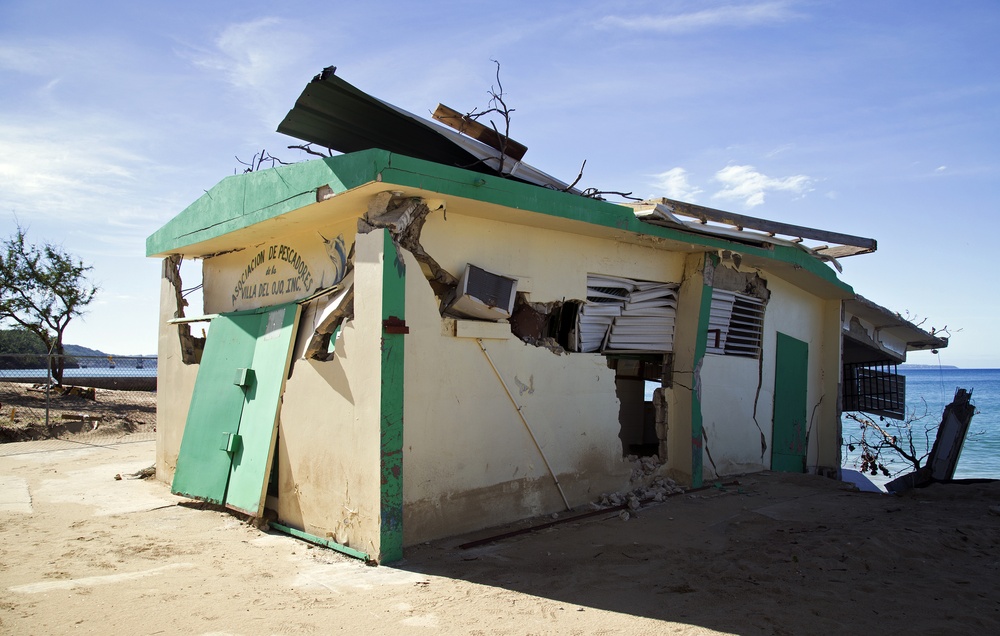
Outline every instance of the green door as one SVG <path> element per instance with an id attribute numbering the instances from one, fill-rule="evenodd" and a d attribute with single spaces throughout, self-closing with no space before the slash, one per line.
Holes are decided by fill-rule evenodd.
<path id="1" fill-rule="evenodd" d="M 299 310 L 297 303 L 221 315 L 213 320 L 197 377 L 175 471 L 171 492 L 231 507 L 255 516 L 261 512 L 274 449 L 279 404 L 291 359 L 291 352 Z"/>
<path id="2" fill-rule="evenodd" d="M 806 462 L 806 404 L 808 365 L 808 343 L 778 332 L 775 359 L 775 378 L 771 469 L 776 471 L 789 472 L 805 472 Z"/>

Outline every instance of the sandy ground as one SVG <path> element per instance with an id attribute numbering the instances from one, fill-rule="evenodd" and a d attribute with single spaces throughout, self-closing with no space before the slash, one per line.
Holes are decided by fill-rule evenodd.
<path id="1" fill-rule="evenodd" d="M 501 634 L 1000 634 L 1000 484 L 933 486 L 903 498 L 850 492 L 845 485 L 815 477 L 766 473 L 739 478 L 741 483 L 673 497 L 624 522 L 613 512 L 467 550 L 457 547 L 470 536 L 410 548 L 401 564 L 373 567 L 281 534 L 263 532 L 227 514 L 175 498 L 162 482 L 113 478 L 151 465 L 154 454 L 153 442 L 51 451 L 41 442 L 27 442 L 0 462 L 0 634 L 19 634 Z"/>

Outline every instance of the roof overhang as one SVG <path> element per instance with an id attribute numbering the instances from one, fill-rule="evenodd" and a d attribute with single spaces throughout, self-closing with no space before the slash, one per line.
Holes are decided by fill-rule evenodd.
<path id="1" fill-rule="evenodd" d="M 948 346 L 948 339 L 926 331 L 904 318 L 899 314 L 858 295 L 844 301 L 844 321 L 843 325 L 844 345 L 844 363 L 865 362 L 881 362 L 888 361 L 898 363 L 905 362 L 907 352 L 940 349 Z"/>
<path id="2" fill-rule="evenodd" d="M 827 265 L 798 248 L 771 244 L 752 245 L 675 228 L 661 227 L 639 221 L 630 207 L 399 155 L 382 150 L 369 150 L 227 177 L 147 239 L 147 256 L 179 254 L 189 258 L 202 258 L 335 221 L 360 216 L 374 196 L 383 191 L 441 201 L 449 212 L 643 245 L 653 248 L 684 252 L 738 252 L 747 265 L 757 267 L 829 300 L 853 297 L 853 292 Z"/>

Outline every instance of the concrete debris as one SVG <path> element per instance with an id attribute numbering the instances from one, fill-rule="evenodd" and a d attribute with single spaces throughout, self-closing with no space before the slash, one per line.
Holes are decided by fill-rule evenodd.
<path id="1" fill-rule="evenodd" d="M 619 515 L 619 518 L 623 521 L 627 521 L 629 520 L 631 515 L 628 511 L 623 510 Z"/>
<path id="2" fill-rule="evenodd" d="M 545 348 L 558 355 L 566 354 L 566 349 L 560 345 L 556 339 L 552 337 L 537 338 L 525 337 L 521 340 L 530 345 L 542 348 Z"/>
<path id="3" fill-rule="evenodd" d="M 633 468 L 628 491 L 602 494 L 598 501 L 590 505 L 593 509 L 612 508 L 625 506 L 633 513 L 641 508 L 643 502 L 661 502 L 671 495 L 683 493 L 684 489 L 672 479 L 665 477 L 659 473 L 664 466 L 656 456 L 644 457 L 630 455 L 625 458 L 632 464 Z"/>

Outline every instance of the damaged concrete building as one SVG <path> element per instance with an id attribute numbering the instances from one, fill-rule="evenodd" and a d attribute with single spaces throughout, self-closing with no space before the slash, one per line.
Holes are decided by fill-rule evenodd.
<path id="1" fill-rule="evenodd" d="M 407 545 L 581 506 L 627 486 L 632 467 L 625 456 L 656 457 L 671 478 L 693 487 L 721 476 L 770 469 L 838 475 L 840 463 L 840 416 L 843 408 L 890 413 L 901 406 L 902 385 L 894 367 L 909 351 L 948 344 L 863 298 L 837 277 L 837 258 L 874 251 L 874 240 L 755 219 L 665 199 L 625 205 L 587 197 L 511 156 L 507 148 L 410 115 L 363 93 L 327 71 L 310 82 L 279 130 L 344 154 L 227 177 L 147 239 L 147 255 L 163 259 L 158 380 L 157 473 L 174 491 L 272 520 L 274 526 L 378 562 L 400 559 Z M 204 315 L 186 316 L 178 268 L 182 258 L 202 261 Z"/>

